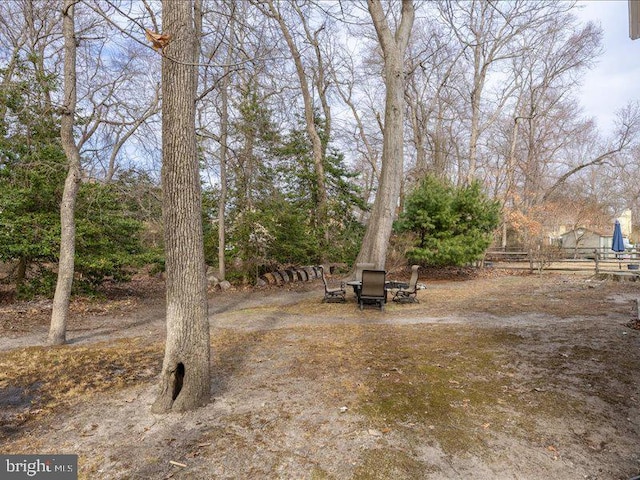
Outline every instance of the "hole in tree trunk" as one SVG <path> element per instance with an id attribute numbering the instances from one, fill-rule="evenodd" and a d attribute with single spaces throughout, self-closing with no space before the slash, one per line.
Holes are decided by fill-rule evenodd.
<path id="1" fill-rule="evenodd" d="M 173 391 L 172 400 L 175 400 L 178 396 L 181 390 L 183 385 L 183 381 L 185 373 L 185 368 L 183 363 L 178 363 L 176 369 L 174 373 L 174 378 Z"/>

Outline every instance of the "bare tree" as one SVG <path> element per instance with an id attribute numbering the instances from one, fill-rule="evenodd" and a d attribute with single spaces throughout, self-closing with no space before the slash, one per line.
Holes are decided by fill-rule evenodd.
<path id="1" fill-rule="evenodd" d="M 379 186 L 361 248 L 356 261 L 361 262 L 374 263 L 377 268 L 384 268 L 388 243 L 397 209 L 403 173 L 403 132 L 405 79 L 404 64 L 404 57 L 413 24 L 415 12 L 412 0 L 402 0 L 401 19 L 395 33 L 391 32 L 380 0 L 368 0 L 367 4 L 378 38 L 384 60 L 383 74 L 386 88 L 382 164 Z"/>
<path id="2" fill-rule="evenodd" d="M 229 110 L 231 101 L 230 96 L 233 63 L 235 62 L 237 53 L 236 44 L 236 27 L 238 11 L 236 2 L 228 2 L 228 21 L 226 25 L 227 34 L 225 43 L 226 53 L 222 70 L 222 79 L 220 80 L 219 117 L 220 132 L 218 140 L 219 146 L 219 178 L 220 192 L 218 200 L 218 213 L 217 217 L 218 229 L 218 272 L 220 280 L 225 280 L 226 274 L 226 263 L 225 259 L 226 249 L 226 207 L 228 188 L 228 176 L 227 172 L 229 159 L 230 127 L 231 118 Z"/>
<path id="3" fill-rule="evenodd" d="M 606 146 L 604 151 L 591 156 L 568 169 L 557 178 L 551 187 L 547 189 L 542 199 L 543 201 L 551 197 L 557 189 L 561 187 L 568 179 L 584 169 L 589 167 L 601 165 L 612 159 L 613 156 L 638 145 L 638 137 L 640 133 L 640 104 L 637 102 L 632 102 L 617 112 L 616 129 L 613 139 Z"/>
<path id="4" fill-rule="evenodd" d="M 227 172 L 229 128 L 229 103 L 230 73 L 230 65 L 233 59 L 233 38 L 235 35 L 235 9 L 231 12 L 230 27 L 230 37 L 232 40 L 228 45 L 227 59 L 224 66 L 222 84 L 220 90 L 221 99 L 220 126 L 220 193 L 218 205 L 218 269 L 221 280 L 225 280 L 226 274 L 225 256 L 226 248 L 225 210 L 227 198 Z"/>
<path id="5" fill-rule="evenodd" d="M 0 88 L 7 88 L 16 74 L 20 71 L 20 63 L 30 63 L 35 75 L 35 81 L 39 83 L 39 90 L 42 96 L 42 110 L 47 114 L 53 116 L 53 108 L 51 74 L 50 67 L 56 67 L 58 62 L 51 62 L 52 52 L 58 49 L 58 42 L 61 37 L 60 20 L 56 13 L 62 8 L 62 1 L 50 2 L 39 0 L 18 0 L 10 2 L 1 2 L 0 7 L 0 32 L 1 46 L 0 61 L 3 65 L 2 80 Z M 6 105 L 0 105 L 0 120 L 4 119 L 6 111 Z"/>
<path id="6" fill-rule="evenodd" d="M 167 335 L 159 394 L 152 407 L 153 412 L 183 411 L 196 408 L 207 403 L 210 395 L 210 377 L 209 370 L 210 346 L 201 214 L 201 198 L 199 168 L 195 123 L 195 101 L 197 93 L 199 40 L 201 34 L 199 16 L 201 11 L 199 1 L 162 0 L 163 33 L 169 41 L 163 49 L 162 70 L 163 165 L 162 169 L 163 207 L 166 267 Z"/>
<path id="7" fill-rule="evenodd" d="M 60 251 L 57 282 L 53 302 L 51 322 L 48 338 L 48 343 L 53 345 L 64 344 L 66 340 L 66 327 L 69 311 L 69 307 L 75 264 L 75 209 L 80 180 L 80 153 L 73 135 L 74 118 L 76 110 L 77 95 L 76 90 L 76 44 L 74 14 L 75 0 L 65 0 L 62 12 L 63 20 L 64 53 L 64 96 L 61 119 L 61 140 L 68 164 L 68 171 L 66 179 L 60 208 L 61 226 Z"/>
<path id="8" fill-rule="evenodd" d="M 150 103 L 143 107 L 142 111 L 131 112 L 132 116 L 126 119 L 112 120 L 107 117 L 102 117 L 98 115 L 94 126 L 107 125 L 111 127 L 110 135 L 111 140 L 106 146 L 108 150 L 108 158 L 105 166 L 104 181 L 108 183 L 112 181 L 117 172 L 120 167 L 117 162 L 118 157 L 126 144 L 147 121 L 158 113 L 160 102 L 160 86 L 157 85 L 151 98 Z"/>
<path id="9" fill-rule="evenodd" d="M 312 14 L 315 12 L 303 11 L 298 2 L 293 2 L 293 6 L 304 30 L 307 43 L 313 47 L 315 62 L 311 68 L 316 91 L 321 104 L 324 117 L 326 137 L 328 138 L 332 131 L 332 120 L 331 107 L 328 96 L 328 91 L 331 85 L 331 82 L 327 66 L 331 60 L 322 48 L 323 47 L 321 34 L 330 28 L 325 17 L 316 28 L 312 28 L 310 20 L 313 16 L 319 16 Z M 324 159 L 328 142 L 325 140 L 322 144 L 322 154 Z"/>
<path id="10" fill-rule="evenodd" d="M 493 93 L 495 105 L 489 115 L 483 114 L 483 103 L 491 73 L 497 71 L 501 64 L 521 54 L 521 38 L 527 31 L 537 29 L 561 10 L 567 10 L 572 7 L 572 3 L 552 2 L 546 0 L 503 2 L 450 0 L 442 3 L 442 17 L 455 34 L 467 57 L 471 72 L 466 94 L 470 107 L 467 176 L 467 182 L 475 178 L 478 165 L 478 150 L 479 140 L 483 132 L 497 119 L 501 109 L 513 91 L 513 86 L 507 78 L 498 83 Z"/>
<path id="11" fill-rule="evenodd" d="M 409 47 L 408 74 L 406 93 L 408 114 L 411 128 L 411 138 L 415 152 L 415 165 L 413 173 L 418 177 L 428 171 L 442 179 L 453 170 L 451 150 L 454 139 L 449 133 L 456 118 L 463 116 L 460 98 L 455 92 L 456 86 L 462 82 L 463 72 L 460 66 L 460 58 L 465 50 L 458 47 L 451 37 L 451 33 L 434 21 L 423 21 L 414 26 L 414 33 Z"/>
<path id="12" fill-rule="evenodd" d="M 266 6 L 262 6 L 259 2 L 255 3 L 265 15 L 275 20 L 278 24 L 295 64 L 296 71 L 304 105 L 304 114 L 306 130 L 312 145 L 313 159 L 315 171 L 315 179 L 317 186 L 317 205 L 316 220 L 319 227 L 325 231 L 325 242 L 327 233 L 326 228 L 327 202 L 327 191 L 325 183 L 324 160 L 324 147 L 316 124 L 312 88 L 309 84 L 308 75 L 303 64 L 302 55 L 289 26 L 280 10 L 272 0 L 266 0 Z M 310 38 L 317 46 L 317 36 L 307 30 L 307 42 Z M 317 47 L 313 52 L 318 56 L 320 52 Z M 323 80 L 319 80 L 322 89 Z M 298 9 L 298 17 L 302 16 Z M 322 64 L 319 71 L 323 72 Z"/>
<path id="13" fill-rule="evenodd" d="M 555 175 L 553 165 L 560 152 L 580 138 L 585 128 L 593 135 L 589 125 L 577 120 L 570 112 L 577 110 L 570 99 L 583 71 L 590 67 L 599 50 L 601 31 L 591 23 L 575 29 L 573 16 L 568 12 L 562 10 L 552 17 L 547 17 L 544 23 L 522 35 L 522 54 L 512 59 L 511 68 L 515 88 L 512 103 L 512 114 L 501 129 L 504 133 L 504 161 L 498 170 L 504 171 L 504 175 L 496 174 L 496 186 L 501 175 L 505 182 L 499 189 L 505 215 L 512 209 L 520 209 L 526 214 L 527 208 L 540 202 L 548 185 L 546 179 Z M 506 245 L 506 233 L 507 221 L 503 229 L 503 245 Z"/>
<path id="14" fill-rule="evenodd" d="M 363 192 L 363 198 L 368 199 L 372 196 L 373 188 L 378 185 L 380 173 L 379 169 L 381 144 L 381 132 L 375 122 L 369 122 L 362 110 L 360 102 L 361 98 L 358 86 L 364 81 L 358 74 L 355 60 L 353 55 L 345 49 L 341 53 L 341 59 L 333 65 L 330 71 L 335 89 L 343 103 L 347 106 L 355 123 L 353 133 L 348 132 L 344 141 L 357 145 L 353 148 L 360 155 L 354 160 L 360 164 L 355 167 L 362 172 L 360 179 Z M 361 220 L 364 224 L 364 212 L 360 212 Z"/>
<path id="15" fill-rule="evenodd" d="M 91 32 L 79 52 L 79 64 L 78 81 L 80 121 L 76 126 L 83 160 L 83 173 L 88 177 L 111 183 L 122 170 L 144 168 L 141 159 L 144 155 L 154 167 L 152 159 L 159 158 L 159 136 L 154 124 L 158 121 L 160 108 L 159 66 L 152 46 L 140 43 L 140 33 L 143 27 L 157 23 L 155 19 L 156 12 L 144 8 L 140 2 L 126 2 L 122 0 L 86 0 L 82 3 L 91 13 Z M 132 158 L 131 152 L 137 153 Z"/>
<path id="16" fill-rule="evenodd" d="M 0 59 L 3 65 L 2 80 L 1 87 L 5 92 L 13 80 L 14 75 L 18 68 L 19 53 L 24 47 L 27 41 L 27 30 L 25 27 L 25 21 L 26 13 L 22 14 L 18 9 L 9 7 L 6 3 L 0 3 L 0 33 L 1 45 L 5 46 L 0 51 Z M 4 121 L 7 109 L 3 102 L 0 106 L 0 121 Z"/>

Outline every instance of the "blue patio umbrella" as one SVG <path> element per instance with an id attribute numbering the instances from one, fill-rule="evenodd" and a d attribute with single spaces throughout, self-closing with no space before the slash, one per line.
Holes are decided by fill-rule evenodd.
<path id="1" fill-rule="evenodd" d="M 620 260 L 619 254 L 625 251 L 625 247 L 622 234 L 620 223 L 617 219 L 614 225 L 614 229 L 611 249 L 615 252 L 619 260 Z M 619 264 L 619 268 L 621 268 L 621 264 Z"/>

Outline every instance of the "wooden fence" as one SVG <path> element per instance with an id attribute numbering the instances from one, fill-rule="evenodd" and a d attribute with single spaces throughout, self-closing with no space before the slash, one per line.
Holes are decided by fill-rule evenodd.
<path id="1" fill-rule="evenodd" d="M 640 254 L 633 250 L 618 254 L 606 248 L 592 249 L 563 249 L 548 249 L 527 251 L 517 250 L 488 250 L 482 263 L 486 267 L 535 271 L 580 271 L 596 273 L 611 272 L 625 272 L 640 274 Z"/>

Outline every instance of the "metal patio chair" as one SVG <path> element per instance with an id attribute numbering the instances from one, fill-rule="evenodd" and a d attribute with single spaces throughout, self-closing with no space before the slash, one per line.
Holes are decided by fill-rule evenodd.
<path id="1" fill-rule="evenodd" d="M 345 298 L 346 291 L 344 282 L 341 283 L 339 288 L 329 288 L 328 283 L 326 279 L 323 266 L 320 265 L 316 268 L 320 268 L 321 276 L 324 286 L 324 295 L 323 302 L 332 303 L 343 303 L 346 301 Z"/>
<path id="2" fill-rule="evenodd" d="M 381 311 L 383 310 L 386 302 L 386 291 L 385 287 L 386 273 L 384 270 L 362 270 L 362 285 L 358 297 L 359 308 L 362 310 L 365 304 L 371 304 L 378 305 Z"/>
<path id="3" fill-rule="evenodd" d="M 417 289 L 418 273 L 419 265 L 412 265 L 412 272 L 408 287 L 398 289 L 393 296 L 392 301 L 403 303 L 419 303 L 417 296 Z"/>

